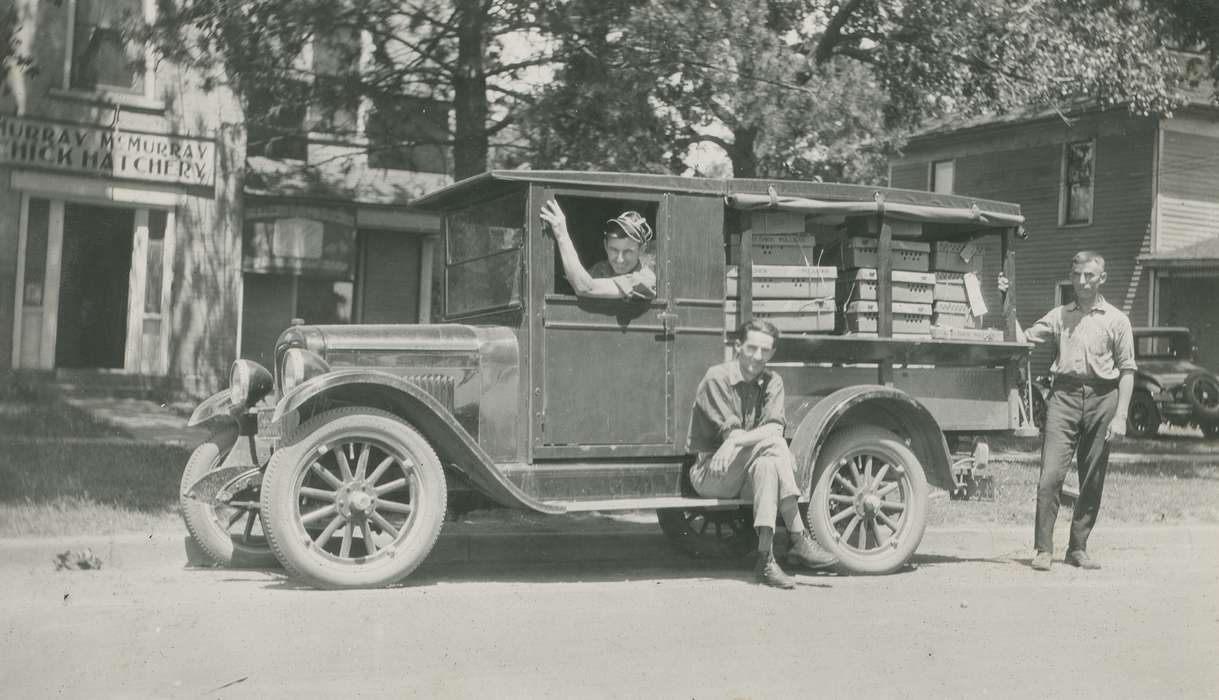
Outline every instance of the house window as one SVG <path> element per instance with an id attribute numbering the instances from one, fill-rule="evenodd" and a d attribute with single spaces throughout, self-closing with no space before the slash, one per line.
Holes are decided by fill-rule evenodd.
<path id="1" fill-rule="evenodd" d="M 147 69 L 147 54 L 144 46 L 127 40 L 123 35 L 123 27 L 146 17 L 144 0 L 76 0 L 69 5 L 72 15 L 70 50 L 71 64 L 68 72 L 70 89 L 110 91 L 144 95 L 146 76 L 152 75 Z"/>
<path id="2" fill-rule="evenodd" d="M 450 138 L 448 125 L 449 105 L 438 100 L 408 98 L 374 100 L 367 120 L 366 133 L 369 140 L 369 166 L 376 168 L 388 168 L 418 172 L 447 174 L 451 172 L 446 144 Z"/>
<path id="3" fill-rule="evenodd" d="M 279 159 L 307 160 L 307 127 L 306 121 L 310 91 L 310 86 L 302 81 L 284 81 L 277 86 L 265 85 L 250 89 L 246 95 L 246 107 L 248 136 L 247 145 L 247 156 L 260 156 Z"/>
<path id="4" fill-rule="evenodd" d="M 1095 143 L 1090 140 L 1065 144 L 1061 201 L 1061 221 L 1063 225 L 1091 224 L 1093 209 L 1093 188 Z"/>
<path id="5" fill-rule="evenodd" d="M 929 190 L 936 193 L 947 194 L 954 193 L 955 160 L 944 160 L 931 163 Z"/>

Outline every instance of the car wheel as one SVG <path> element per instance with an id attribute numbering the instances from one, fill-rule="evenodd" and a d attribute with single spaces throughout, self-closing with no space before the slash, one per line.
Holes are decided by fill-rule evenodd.
<path id="1" fill-rule="evenodd" d="M 1040 430 L 1044 430 L 1047 411 L 1047 404 L 1045 399 L 1039 390 L 1035 388 L 1032 395 L 1032 416 L 1033 424 Z"/>
<path id="2" fill-rule="evenodd" d="M 277 565 L 277 560 L 266 540 L 259 509 L 259 490 L 256 486 L 236 494 L 230 503 L 206 503 L 186 496 L 187 489 L 223 462 L 235 444 L 238 436 L 235 427 L 216 431 L 194 450 L 184 469 L 181 481 L 179 505 L 188 531 L 193 539 L 208 556 L 217 563 L 225 566 L 263 568 Z"/>
<path id="3" fill-rule="evenodd" d="M 1219 420 L 1219 378 L 1207 372 L 1197 371 L 1187 377 L 1184 384 L 1185 392 L 1194 409 L 1196 416 L 1203 420 L 1211 421 Z"/>
<path id="4" fill-rule="evenodd" d="M 1133 393 L 1129 408 L 1127 426 L 1127 433 L 1130 437 L 1139 438 L 1154 436 L 1158 432 L 1162 419 L 1154 399 L 1148 392 L 1140 390 Z"/>
<path id="5" fill-rule="evenodd" d="M 895 433 L 877 427 L 863 426 L 844 429 L 832 435 L 818 456 L 815 481 L 808 513 L 809 526 L 819 542 L 839 557 L 841 569 L 857 574 L 881 574 L 893 572 L 905 564 L 917 549 L 926 527 L 927 487 L 924 472 L 918 459 Z"/>
<path id="6" fill-rule="evenodd" d="M 419 432 L 388 411 L 351 407 L 324 412 L 303 424 L 272 457 L 263 480 L 262 507 L 272 548 L 286 569 L 316 586 L 331 589 L 380 587 L 398 582 L 414 571 L 430 553 L 440 533 L 445 512 L 447 491 L 444 470 L 433 448 Z"/>
<path id="7" fill-rule="evenodd" d="M 757 538 L 753 525 L 753 509 L 747 506 L 704 509 L 658 509 L 657 515 L 661 530 L 678 549 L 690 556 L 698 558 L 735 558 L 743 556 L 756 550 Z"/>

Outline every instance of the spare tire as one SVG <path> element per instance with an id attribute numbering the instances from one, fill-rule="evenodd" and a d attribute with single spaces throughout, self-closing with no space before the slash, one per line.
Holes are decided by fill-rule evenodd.
<path id="1" fill-rule="evenodd" d="M 1204 371 L 1196 371 L 1186 378 L 1184 385 L 1186 395 L 1195 412 L 1195 417 L 1203 419 L 1219 419 L 1219 377 Z"/>

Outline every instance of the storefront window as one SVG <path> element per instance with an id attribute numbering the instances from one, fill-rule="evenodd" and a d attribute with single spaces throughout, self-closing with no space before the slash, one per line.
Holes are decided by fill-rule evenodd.
<path id="1" fill-rule="evenodd" d="M 349 281 L 334 281 L 301 277 L 297 282 L 297 303 L 295 317 L 300 318 L 311 324 L 337 324 L 350 323 L 352 318 L 353 283 Z"/>
<path id="2" fill-rule="evenodd" d="M 24 304 L 28 306 L 41 306 L 43 302 L 45 277 L 45 272 L 49 227 L 49 201 L 45 199 L 32 198 L 29 202 L 24 282 Z"/>
<path id="3" fill-rule="evenodd" d="M 145 314 L 160 314 L 163 279 L 163 262 L 165 233 L 167 218 L 167 213 L 162 210 L 149 210 L 149 229 L 146 268 L 145 297 L 144 308 Z"/>

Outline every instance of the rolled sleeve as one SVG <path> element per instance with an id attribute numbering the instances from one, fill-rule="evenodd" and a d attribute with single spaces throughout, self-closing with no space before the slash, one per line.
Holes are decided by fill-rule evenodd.
<path id="1" fill-rule="evenodd" d="M 712 377 L 705 377 L 697 392 L 696 406 L 706 420 L 715 428 L 719 441 L 722 442 L 731 432 L 742 428 L 741 419 L 737 412 L 733 398 L 731 386 L 725 382 L 717 381 Z"/>
<path id="2" fill-rule="evenodd" d="M 1120 372 L 1132 372 L 1137 370 L 1132 328 L 1128 318 L 1123 316 L 1115 329 L 1113 360 L 1115 368 Z"/>
<path id="3" fill-rule="evenodd" d="M 1029 328 L 1024 331 L 1024 335 L 1029 342 L 1040 344 L 1055 338 L 1059 332 L 1061 315 L 1060 308 L 1054 308 L 1037 321 Z"/>
<path id="4" fill-rule="evenodd" d="M 613 277 L 612 281 L 617 285 L 623 297 L 628 300 L 637 301 L 649 301 L 657 298 L 657 287 L 655 274 L 649 267 L 645 266 L 634 272 Z"/>

